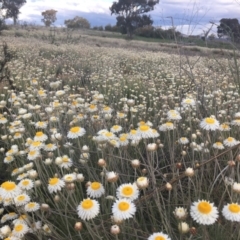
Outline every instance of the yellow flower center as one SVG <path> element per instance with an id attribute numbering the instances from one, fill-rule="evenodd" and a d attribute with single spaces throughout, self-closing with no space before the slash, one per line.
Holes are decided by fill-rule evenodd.
<path id="1" fill-rule="evenodd" d="M 69 162 L 69 158 L 66 156 L 64 157 L 62 157 L 62 162 Z"/>
<path id="2" fill-rule="evenodd" d="M 213 118 L 206 118 L 205 121 L 207 124 L 214 124 L 215 123 L 215 119 Z"/>
<path id="3" fill-rule="evenodd" d="M 221 146 L 223 144 L 220 142 L 216 142 L 217 147 L 218 146 Z"/>
<path id="4" fill-rule="evenodd" d="M 123 211 L 127 211 L 130 207 L 130 204 L 127 202 L 120 202 L 118 205 L 119 210 Z"/>
<path id="5" fill-rule="evenodd" d="M 230 126 L 226 124 L 222 124 L 221 127 L 224 129 L 228 129 L 229 127 Z"/>
<path id="6" fill-rule="evenodd" d="M 16 133 L 15 134 L 16 137 L 21 136 L 21 133 L 18 132 Z"/>
<path id="7" fill-rule="evenodd" d="M 69 130 L 73 133 L 78 133 L 80 131 L 80 127 L 74 127 Z"/>
<path id="8" fill-rule="evenodd" d="M 49 183 L 51 185 L 56 185 L 59 181 L 59 179 L 57 178 L 50 178 Z"/>
<path id="9" fill-rule="evenodd" d="M 90 199 L 86 199 L 82 201 L 81 205 L 83 209 L 89 209 L 93 207 L 93 201 Z"/>
<path id="10" fill-rule="evenodd" d="M 232 137 L 228 137 L 227 140 L 228 142 L 232 142 L 234 139 Z"/>
<path id="11" fill-rule="evenodd" d="M 233 213 L 239 213 L 240 211 L 240 206 L 237 204 L 230 204 L 228 207 L 229 211 Z"/>
<path id="12" fill-rule="evenodd" d="M 31 145 L 35 147 L 39 147 L 41 144 L 42 143 L 38 141 L 34 141 Z"/>
<path id="13" fill-rule="evenodd" d="M 14 230 L 17 232 L 21 232 L 23 229 L 24 228 L 22 224 L 17 224 L 19 225 L 15 225 Z"/>
<path id="14" fill-rule="evenodd" d="M 106 132 L 105 135 L 107 137 L 112 137 L 113 135 L 114 134 L 110 132 Z"/>
<path id="15" fill-rule="evenodd" d="M 150 129 L 149 126 L 145 125 L 142 125 L 138 128 L 142 131 L 148 131 Z"/>
<path id="16" fill-rule="evenodd" d="M 123 142 L 127 140 L 127 137 L 123 136 L 122 136 L 118 139 Z"/>
<path id="17" fill-rule="evenodd" d="M 164 124 L 168 127 L 172 127 L 173 123 L 171 122 L 167 122 Z"/>
<path id="18" fill-rule="evenodd" d="M 145 125 L 147 124 L 143 121 L 141 121 L 140 120 L 139 125 Z"/>
<path id="19" fill-rule="evenodd" d="M 39 95 L 43 95 L 44 93 L 44 91 L 43 90 L 39 90 L 38 93 Z"/>
<path id="20" fill-rule="evenodd" d="M 13 182 L 3 182 L 5 183 L 1 184 L 1 187 L 7 191 L 11 191 L 15 189 L 16 188 L 16 184 Z"/>
<path id="21" fill-rule="evenodd" d="M 28 204 L 27 203 L 28 208 L 33 208 L 37 205 L 33 202 L 32 202 Z"/>
<path id="22" fill-rule="evenodd" d="M 6 161 L 11 161 L 12 159 L 12 157 L 11 156 L 7 156 L 6 159 Z"/>
<path id="23" fill-rule="evenodd" d="M 133 134 L 137 134 L 137 131 L 135 130 L 131 130 L 130 133 Z"/>
<path id="24" fill-rule="evenodd" d="M 104 107 L 103 110 L 106 111 L 110 110 L 110 107 Z"/>
<path id="25" fill-rule="evenodd" d="M 127 186 L 122 189 L 122 194 L 123 194 L 127 196 L 131 196 L 133 193 L 133 188 L 129 186 Z"/>
<path id="26" fill-rule="evenodd" d="M 119 129 L 119 126 L 118 125 L 114 125 L 112 128 L 115 130 Z"/>
<path id="27" fill-rule="evenodd" d="M 145 181 L 146 178 L 144 177 L 140 177 L 136 180 L 139 181 Z"/>
<path id="28" fill-rule="evenodd" d="M 161 236 L 158 236 L 153 239 L 155 240 L 166 240 L 166 238 Z"/>
<path id="29" fill-rule="evenodd" d="M 192 100 L 191 99 L 187 99 L 186 98 L 185 103 L 189 103 L 188 104 L 192 102 Z"/>
<path id="30" fill-rule="evenodd" d="M 212 208 L 212 206 L 207 202 L 201 202 L 198 204 L 198 208 L 199 212 L 204 213 L 202 214 L 207 214 L 211 212 Z"/>
<path id="31" fill-rule="evenodd" d="M 91 183 L 91 188 L 94 190 L 98 190 L 101 186 L 102 185 L 98 182 L 95 182 Z"/>
<path id="32" fill-rule="evenodd" d="M 34 156 L 36 153 L 36 151 L 34 150 L 30 151 L 29 154 L 30 156 Z"/>
<path id="33" fill-rule="evenodd" d="M 27 216 L 26 215 L 22 215 L 18 218 L 21 220 L 23 220 L 27 219 Z"/>
<path id="34" fill-rule="evenodd" d="M 43 126 L 44 124 L 44 122 L 38 122 L 38 126 Z"/>
<path id="35" fill-rule="evenodd" d="M 25 196 L 23 195 L 21 195 L 16 198 L 18 199 L 16 200 L 21 201 L 25 200 Z"/>
<path id="36" fill-rule="evenodd" d="M 95 109 L 96 107 L 96 106 L 92 104 L 88 107 L 91 109 Z"/>
<path id="37" fill-rule="evenodd" d="M 44 135 L 43 132 L 40 131 L 35 134 L 37 135 L 35 136 L 40 137 Z"/>
<path id="38" fill-rule="evenodd" d="M 46 145 L 46 147 L 51 148 L 53 147 L 53 144 L 50 143 Z"/>
<path id="39" fill-rule="evenodd" d="M 30 182 L 28 181 L 30 180 L 23 180 L 22 183 L 24 186 L 28 186 Z"/>

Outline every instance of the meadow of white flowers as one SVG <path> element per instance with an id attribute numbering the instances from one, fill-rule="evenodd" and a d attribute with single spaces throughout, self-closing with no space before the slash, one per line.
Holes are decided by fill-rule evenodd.
<path id="1" fill-rule="evenodd" d="M 49 239 L 53 240 L 80 239 L 144 239 L 153 240 L 240 239 L 240 151 L 240 116 L 239 59 L 226 55 L 182 55 L 160 51 L 154 52 L 143 49 L 115 47 L 99 47 L 95 44 L 88 44 L 85 39 L 77 44 L 61 43 L 57 45 L 32 37 L 22 37 L 16 38 L 6 36 L 2 38 L 8 43 L 10 50 L 15 52 L 15 58 L 8 64 L 14 89 L 6 83 L 2 85 L 0 92 L 1 161 L 6 165 L 9 179 L 0 185 L 0 238 L 6 240 Z"/>

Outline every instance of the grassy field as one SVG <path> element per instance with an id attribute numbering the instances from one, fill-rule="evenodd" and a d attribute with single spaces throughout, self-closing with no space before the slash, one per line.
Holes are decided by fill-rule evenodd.
<path id="1" fill-rule="evenodd" d="M 100 32 L 92 31 L 69 32 L 62 29 L 55 31 L 42 28 L 3 30 L 1 41 L 6 43 L 13 57 L 5 66 L 1 76 L 8 69 L 9 77 L 3 77 L 0 90 L 1 158 L 8 176 L 0 186 L 1 214 L 0 239 L 46 240 L 87 239 L 180 240 L 213 240 L 240 239 L 239 223 L 240 219 L 240 179 L 239 170 L 240 164 L 239 139 L 240 123 L 240 85 L 239 52 L 238 48 L 228 49 L 212 49 L 201 46 L 184 46 L 172 43 L 120 39 L 118 35 L 102 36 Z M 0 66 L 4 59 L 3 51 L 0 60 Z"/>

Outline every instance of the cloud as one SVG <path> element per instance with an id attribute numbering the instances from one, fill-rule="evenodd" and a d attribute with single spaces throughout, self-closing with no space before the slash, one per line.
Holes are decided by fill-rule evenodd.
<path id="1" fill-rule="evenodd" d="M 208 27 L 209 21 L 213 21 L 218 24 L 221 18 L 235 18 L 239 17 L 240 5 L 236 0 L 213 0 L 209 1 L 195 0 L 160 0 L 160 3 L 157 5 L 155 10 L 149 13 L 152 17 L 155 26 L 161 26 L 165 27 L 172 26 L 172 24 L 186 33 L 193 34 L 199 33 Z M 89 20 L 92 26 L 97 26 L 111 24 L 116 24 L 116 16 L 111 16 L 109 8 L 112 4 L 113 0 L 56 0 L 28 0 L 26 4 L 20 9 L 21 13 L 19 16 L 19 20 L 33 22 L 40 24 L 42 17 L 40 13 L 48 9 L 53 9 L 57 10 L 57 22 L 54 24 L 58 26 L 63 25 L 65 19 L 70 19 L 76 16 L 82 16 Z M 169 18 L 166 17 L 173 17 Z"/>

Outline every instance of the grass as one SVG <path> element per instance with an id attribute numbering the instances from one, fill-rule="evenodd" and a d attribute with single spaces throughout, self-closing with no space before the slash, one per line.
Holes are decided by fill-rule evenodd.
<path id="1" fill-rule="evenodd" d="M 9 227 L 14 235 L 26 240 L 35 239 L 90 239 L 150 239 L 154 233 L 162 234 L 163 239 L 183 240 L 188 239 L 240 239 L 240 233 L 237 225 L 240 220 L 239 191 L 240 178 L 239 169 L 239 103 L 238 52 L 227 49 L 210 49 L 198 46 L 181 46 L 170 43 L 160 43 L 104 37 L 93 31 L 65 32 L 61 29 L 55 33 L 43 28 L 28 30 L 20 29 L 16 37 L 15 30 L 4 31 L 2 39 L 8 43 L 9 49 L 15 52 L 15 56 L 8 64 L 12 86 L 5 85 L 1 88 L 0 101 L 1 113 L 0 117 L 2 146 L 1 153 L 2 164 L 6 166 L 11 183 L 6 183 L 0 186 L 1 205 L 1 232 Z M 125 213 L 122 209 L 129 205 L 116 205 L 123 200 L 123 196 L 129 200 L 130 211 Z M 229 203 L 236 211 L 227 216 L 222 211 Z M 21 207 L 20 199 L 29 198 Z M 201 207 L 193 209 L 195 204 L 201 202 Z M 211 220 L 205 216 L 208 211 L 212 216 Z M 193 211 L 198 211 L 199 215 L 194 218 Z M 20 187 L 19 191 L 13 191 L 14 187 Z M 13 215 L 17 219 L 13 223 Z"/>

